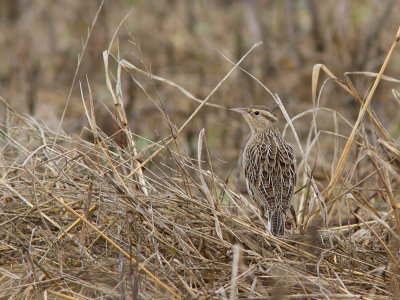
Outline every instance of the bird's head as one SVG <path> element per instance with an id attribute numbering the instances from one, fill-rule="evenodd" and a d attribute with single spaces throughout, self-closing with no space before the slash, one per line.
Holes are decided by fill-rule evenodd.
<path id="1" fill-rule="evenodd" d="M 266 106 L 259 105 L 255 105 L 248 108 L 235 108 L 230 110 L 241 113 L 245 119 L 249 126 L 253 134 L 260 133 L 267 131 L 277 125 L 278 119 Z"/>

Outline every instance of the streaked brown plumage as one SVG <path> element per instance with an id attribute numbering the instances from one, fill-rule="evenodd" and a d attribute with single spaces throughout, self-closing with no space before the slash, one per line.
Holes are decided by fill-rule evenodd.
<path id="1" fill-rule="evenodd" d="M 264 212 L 268 211 L 269 222 L 271 233 L 276 236 L 283 236 L 285 232 L 285 226 L 286 214 L 290 206 L 296 182 L 295 158 L 291 146 L 284 141 L 277 127 L 278 119 L 266 106 L 255 105 L 248 108 L 231 109 L 241 113 L 247 122 L 251 130 L 251 135 L 245 147 L 243 155 L 243 164 L 248 192 L 253 201 L 260 207 L 262 217 L 264 217 Z"/>

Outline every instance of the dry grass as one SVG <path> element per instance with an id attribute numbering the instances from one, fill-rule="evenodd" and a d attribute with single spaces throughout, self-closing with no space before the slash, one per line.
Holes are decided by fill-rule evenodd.
<path id="1" fill-rule="evenodd" d="M 160 299 L 171 298 L 194 299 L 216 298 L 227 299 L 319 299 L 382 299 L 400 297 L 399 276 L 399 241 L 398 194 L 400 179 L 399 146 L 378 126 L 386 140 L 375 139 L 362 121 L 366 110 L 375 125 L 380 123 L 367 106 L 375 94 L 372 88 L 356 122 L 344 118 L 342 112 L 320 106 L 316 81 L 313 85 L 313 107 L 296 116 L 290 118 L 278 96 L 273 94 L 297 143 L 299 192 L 295 195 L 294 208 L 296 219 L 286 239 L 280 239 L 267 235 L 253 204 L 232 189 L 213 169 L 213 162 L 207 142 L 207 131 L 199 132 L 197 159 L 187 154 L 180 135 L 215 92 L 238 66 L 247 54 L 223 78 L 179 128 L 171 122 L 161 102 L 146 94 L 160 112 L 160 119 L 170 131 L 170 136 L 157 142 L 150 141 L 130 131 L 123 106 L 120 73 L 126 68 L 137 71 L 136 67 L 116 57 L 118 68 L 114 79 L 109 73 L 108 60 L 111 54 L 107 50 L 104 54 L 107 83 L 115 109 L 115 122 L 119 128 L 114 137 L 107 136 L 98 128 L 90 86 L 81 89 L 83 105 L 94 142 L 89 142 L 80 137 L 54 131 L 30 117 L 17 114 L 8 104 L 7 119 L 1 127 L 0 196 L 0 298 L 56 299 L 78 299 L 109 298 Z M 297 121 L 310 114 L 312 121 L 306 140 L 301 143 L 294 129 Z M 193 100 L 200 100 L 178 85 L 161 77 L 154 78 L 174 87 Z M 361 99 L 350 82 L 339 84 L 356 99 Z M 332 130 L 319 128 L 321 118 L 332 121 Z M 324 66 L 325 73 L 336 80 L 334 75 Z M 326 151 L 327 139 L 331 146 Z M 319 95 L 325 90 L 323 83 Z"/>

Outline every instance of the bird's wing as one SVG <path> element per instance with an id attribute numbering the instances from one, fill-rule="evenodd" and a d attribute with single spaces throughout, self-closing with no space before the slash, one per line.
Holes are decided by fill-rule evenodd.
<path id="1" fill-rule="evenodd" d="M 265 162 L 265 158 L 259 154 L 267 151 L 267 148 L 257 143 L 249 143 L 246 147 L 244 155 L 244 170 L 246 179 L 247 187 L 249 194 L 253 201 L 257 203 L 267 209 L 269 209 L 268 202 L 269 201 L 265 201 L 266 197 L 264 191 L 260 187 L 260 181 L 261 179 L 259 175 L 261 170 L 262 170 L 261 161 Z"/>
<path id="2" fill-rule="evenodd" d="M 293 195 L 294 189 L 296 185 L 296 175 L 295 162 L 295 158 L 292 147 L 286 143 L 282 139 L 279 154 L 279 161 L 281 172 L 281 197 L 288 199 L 287 207 L 291 206 L 290 205 L 290 201 Z"/>
<path id="3" fill-rule="evenodd" d="M 248 181 L 249 188 L 256 199 L 261 204 L 267 209 L 279 208 L 286 211 L 290 205 L 291 200 L 296 182 L 295 160 L 292 148 L 287 144 L 283 140 L 279 135 L 265 135 L 263 143 L 255 143 L 247 149 L 247 155 L 253 159 L 253 163 L 247 165 L 245 169 L 246 177 Z"/>

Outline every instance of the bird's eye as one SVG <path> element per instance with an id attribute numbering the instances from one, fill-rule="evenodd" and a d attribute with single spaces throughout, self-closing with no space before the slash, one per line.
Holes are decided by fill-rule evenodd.
<path id="1" fill-rule="evenodd" d="M 261 113 L 259 111 L 255 111 L 254 114 L 255 115 L 259 115 Z"/>

